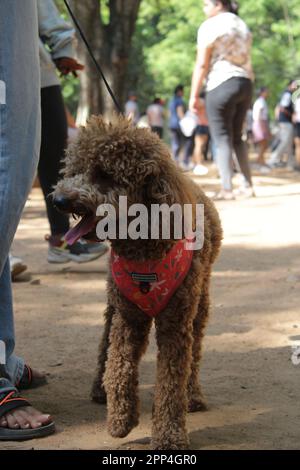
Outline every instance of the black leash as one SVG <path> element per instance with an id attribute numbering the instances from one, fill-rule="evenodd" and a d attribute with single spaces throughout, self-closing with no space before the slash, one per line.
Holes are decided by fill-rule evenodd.
<path id="1" fill-rule="evenodd" d="M 105 76 L 93 53 L 89 44 L 76 18 L 70 6 L 69 5 L 67 0 L 63 0 L 73 21 L 86 47 L 95 65 L 97 70 L 105 84 L 108 91 L 118 111 L 122 114 L 122 110 L 108 82 L 107 81 Z"/>

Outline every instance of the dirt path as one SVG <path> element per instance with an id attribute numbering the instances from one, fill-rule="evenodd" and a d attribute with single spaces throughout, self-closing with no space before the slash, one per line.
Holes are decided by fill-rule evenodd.
<path id="1" fill-rule="evenodd" d="M 294 366 L 291 361 L 292 345 L 300 345 L 300 313 L 299 309 L 300 261 L 299 239 L 300 231 L 300 178 L 278 171 L 271 177 L 256 177 L 257 199 L 218 203 L 225 232 L 222 254 L 214 270 L 213 278 L 212 313 L 204 345 L 205 352 L 201 374 L 204 389 L 210 408 L 208 412 L 189 415 L 188 423 L 192 449 L 298 449 L 300 440 L 300 415 L 299 398 L 300 366 Z M 88 264 L 49 265 L 46 260 L 46 244 L 42 239 L 48 231 L 41 194 L 35 188 L 28 203 L 18 231 L 14 247 L 15 254 L 24 258 L 30 268 L 31 275 L 14 284 L 15 314 L 17 337 L 17 353 L 24 356 L 30 364 L 49 373 L 49 386 L 26 394 L 35 405 L 56 417 L 58 432 L 52 437 L 20 444 L 10 443 L 0 446 L 7 449 L 112 449 L 146 449 L 149 443 L 151 412 L 155 371 L 156 348 L 153 339 L 141 366 L 140 392 L 142 407 L 140 425 L 125 439 L 113 439 L 107 434 L 105 426 L 105 408 L 89 402 L 89 393 L 96 362 L 97 347 L 103 324 L 103 312 L 105 305 L 105 275 L 107 258 Z M 211 190 L 216 182 L 213 178 L 201 179 L 207 190 Z"/>

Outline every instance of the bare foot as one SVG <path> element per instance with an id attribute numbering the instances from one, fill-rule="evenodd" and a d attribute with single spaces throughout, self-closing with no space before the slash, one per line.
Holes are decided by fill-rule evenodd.
<path id="1" fill-rule="evenodd" d="M 51 423 L 52 419 L 50 415 L 44 414 L 30 406 L 18 408 L 7 413 L 2 417 L 0 419 L 0 426 L 3 427 L 13 429 L 35 429 Z"/>

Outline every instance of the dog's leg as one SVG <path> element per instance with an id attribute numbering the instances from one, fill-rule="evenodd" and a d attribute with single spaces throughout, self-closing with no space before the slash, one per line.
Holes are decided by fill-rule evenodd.
<path id="1" fill-rule="evenodd" d="M 156 333 L 158 349 L 158 359 L 155 398 L 153 413 L 152 444 L 152 449 L 188 449 L 188 438 L 186 428 L 186 418 L 188 403 L 187 391 L 188 381 L 190 375 L 192 358 L 192 328 L 193 318 L 196 314 L 196 309 L 197 305 L 192 305 L 185 299 L 188 299 L 188 289 L 186 289 L 186 295 L 184 301 L 185 305 L 180 301 L 176 307 L 171 305 L 156 318 Z"/>
<path id="2" fill-rule="evenodd" d="M 100 404 L 106 404 L 106 395 L 103 384 L 103 377 L 105 370 L 105 366 L 107 358 L 107 354 L 109 343 L 109 337 L 114 309 L 112 305 L 108 305 L 104 315 L 105 315 L 105 323 L 104 330 L 99 348 L 98 362 L 96 374 L 93 384 L 91 392 L 91 396 L 92 400 Z"/>
<path id="3" fill-rule="evenodd" d="M 209 315 L 209 294 L 210 272 L 209 272 L 203 281 L 197 314 L 193 323 L 193 356 L 191 370 L 188 387 L 188 412 L 204 411 L 208 409 L 202 393 L 199 378 L 199 369 L 201 357 L 201 352 L 202 340 L 204 335 L 204 331 Z"/>
<path id="4" fill-rule="evenodd" d="M 140 358 L 145 351 L 152 320 L 136 308 L 132 308 L 125 313 L 121 313 L 116 311 L 113 317 L 110 336 L 110 343 L 104 378 L 104 384 L 107 395 L 108 431 L 114 437 L 125 437 L 138 423 L 139 414 L 138 387 L 138 367 Z"/>

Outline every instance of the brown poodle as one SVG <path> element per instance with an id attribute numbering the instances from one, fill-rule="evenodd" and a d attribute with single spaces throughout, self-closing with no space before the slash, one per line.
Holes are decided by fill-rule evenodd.
<path id="1" fill-rule="evenodd" d="M 202 248 L 191 252 L 183 251 L 184 256 L 175 277 L 183 265 L 187 267 L 180 281 L 159 313 L 156 302 L 160 303 L 162 296 L 151 299 L 148 313 L 144 302 L 152 288 L 153 279 L 142 272 L 131 280 L 137 286 L 133 297 L 127 296 L 112 270 L 112 263 L 121 259 L 125 266 L 143 266 L 149 262 L 154 266 L 163 265 L 163 275 L 167 276 L 169 267 L 166 263 L 167 258 L 173 266 L 175 262 L 171 255 L 183 241 L 175 240 L 173 234 L 167 239 L 111 239 L 112 252 L 107 288 L 108 304 L 105 314 L 106 323 L 100 347 L 97 373 L 92 392 L 92 398 L 101 404 L 107 401 L 109 433 L 115 437 L 124 437 L 138 424 L 139 416 L 138 381 L 138 365 L 146 349 L 151 325 L 155 322 L 158 351 L 151 445 L 153 449 L 188 449 L 188 438 L 186 428 L 186 411 L 200 411 L 206 408 L 199 381 L 199 366 L 201 355 L 201 343 L 209 312 L 209 288 L 212 265 L 220 250 L 222 231 L 218 215 L 213 204 L 196 184 L 182 173 L 171 160 L 168 148 L 155 134 L 146 129 L 134 128 L 126 119 L 119 117 L 109 124 L 99 117 L 92 117 L 86 127 L 82 128 L 76 141 L 68 147 L 63 178 L 54 192 L 54 200 L 58 208 L 81 217 L 80 223 L 68 235 L 67 240 L 75 240 L 84 234 L 87 239 L 96 239 L 96 225 L 101 218 L 95 215 L 98 206 L 104 203 L 110 203 L 118 210 L 119 196 L 127 196 L 129 204 L 142 203 L 149 208 L 151 204 L 193 204 L 204 204 L 204 242 Z M 123 275 L 132 276 L 132 272 Z"/>

